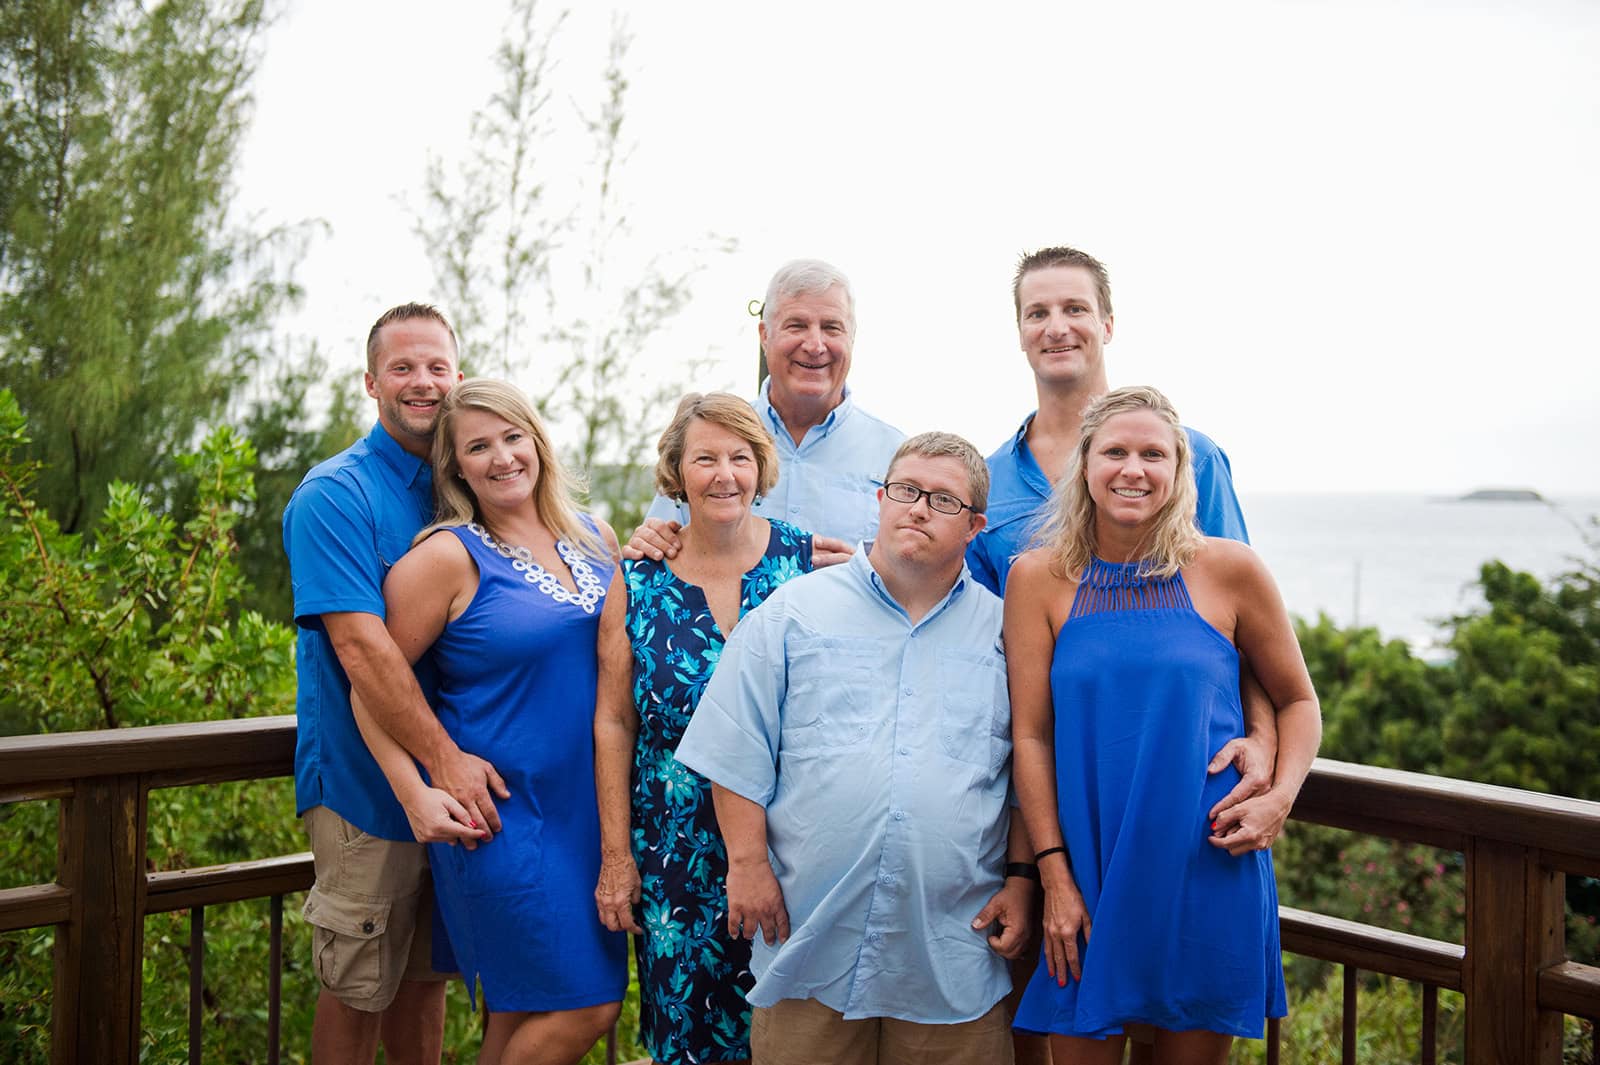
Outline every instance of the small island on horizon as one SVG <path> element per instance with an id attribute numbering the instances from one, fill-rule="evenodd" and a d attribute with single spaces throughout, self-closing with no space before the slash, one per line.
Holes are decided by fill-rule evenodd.
<path id="1" fill-rule="evenodd" d="M 1494 488 L 1480 488 L 1457 497 L 1459 501 L 1524 502 L 1544 502 L 1543 497 L 1535 490 L 1528 488 L 1515 488 L 1498 487 Z"/>

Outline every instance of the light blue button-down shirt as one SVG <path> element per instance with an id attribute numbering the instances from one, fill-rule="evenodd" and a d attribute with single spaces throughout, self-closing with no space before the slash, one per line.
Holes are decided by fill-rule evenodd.
<path id="1" fill-rule="evenodd" d="M 1001 886 L 1009 826 L 1010 714 L 1001 640 L 1002 603 L 964 572 L 946 597 L 916 625 L 889 594 L 861 547 L 848 563 L 793 579 L 737 626 L 677 750 L 677 759 L 708 778 L 765 807 L 770 855 L 793 930 L 786 944 L 754 943 L 752 1004 L 765 1007 L 787 998 L 814 999 L 850 1018 L 890 1017 L 922 1023 L 959 1023 L 983 1016 L 1010 988 L 1006 964 L 970 922 Z"/>
<path id="2" fill-rule="evenodd" d="M 779 458 L 780 476 L 777 485 L 751 508 L 756 515 L 783 520 L 815 534 L 839 538 L 852 546 L 875 537 L 878 517 L 877 483 L 883 479 L 893 455 L 905 437 L 900 431 L 854 405 L 847 386 L 842 402 L 818 425 L 808 430 L 798 446 L 769 400 L 770 380 L 764 382 L 754 406 L 761 420 L 773 436 Z M 688 524 L 687 506 L 658 495 L 646 516 Z"/>

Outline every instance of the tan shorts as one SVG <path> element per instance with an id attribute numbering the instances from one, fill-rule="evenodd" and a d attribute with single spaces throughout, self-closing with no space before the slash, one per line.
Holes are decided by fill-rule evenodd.
<path id="1" fill-rule="evenodd" d="M 923 1024 L 890 1018 L 850 1019 L 814 1000 L 787 999 L 771 1007 L 753 1009 L 751 1046 L 754 1065 L 926 1065 L 931 1062 L 965 1065 L 1009 1065 L 1013 1060 L 1011 1031 L 1003 1003 L 998 1003 L 981 1018 L 957 1024 Z"/>
<path id="2" fill-rule="evenodd" d="M 365 834 L 325 806 L 308 808 L 303 818 L 311 843 L 316 877 L 302 912 L 306 921 L 313 926 L 314 965 L 321 985 L 351 1009 L 380 1013 L 391 1004 L 403 980 L 447 980 L 452 974 L 434 972 L 431 962 L 432 889 L 425 846 L 413 841 L 392 841 Z"/>

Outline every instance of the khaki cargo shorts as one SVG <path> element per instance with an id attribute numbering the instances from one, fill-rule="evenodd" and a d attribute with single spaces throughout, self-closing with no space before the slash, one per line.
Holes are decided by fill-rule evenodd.
<path id="1" fill-rule="evenodd" d="M 303 816 L 313 852 L 315 879 L 303 909 L 303 917 L 313 928 L 314 966 L 321 985 L 347 1006 L 366 1012 L 382 1012 L 392 1003 L 402 980 L 447 980 L 454 974 L 434 972 L 431 962 L 432 889 L 425 846 L 413 841 L 390 841 L 363 832 L 323 805 L 309 808 Z"/>

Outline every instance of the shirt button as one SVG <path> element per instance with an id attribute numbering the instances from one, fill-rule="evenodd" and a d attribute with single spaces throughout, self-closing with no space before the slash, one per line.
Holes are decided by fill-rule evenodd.
<path id="1" fill-rule="evenodd" d="M 899 754 L 903 756 L 907 756 L 911 753 L 909 747 L 903 746 L 899 748 Z"/>
<path id="2" fill-rule="evenodd" d="M 798 514 L 800 509 L 798 506 L 791 506 L 788 511 L 792 514 Z"/>
<path id="3" fill-rule="evenodd" d="M 882 935 L 875 932 L 868 935 L 868 941 L 875 944 L 881 941 Z"/>
<path id="4" fill-rule="evenodd" d="M 889 874 L 883 874 L 880 878 L 880 882 L 882 885 L 889 886 L 893 885 L 894 881 L 894 877 Z"/>
<path id="5" fill-rule="evenodd" d="M 905 812 L 900 810 L 894 810 L 892 814 L 893 819 L 897 821 L 903 821 L 905 818 Z"/>
<path id="6" fill-rule="evenodd" d="M 373 920 L 367 918 L 362 925 L 362 932 L 369 935 L 374 932 L 375 924 Z"/>
<path id="7" fill-rule="evenodd" d="M 913 689 L 908 686 L 902 688 L 902 694 L 906 696 L 911 696 L 913 693 Z"/>

